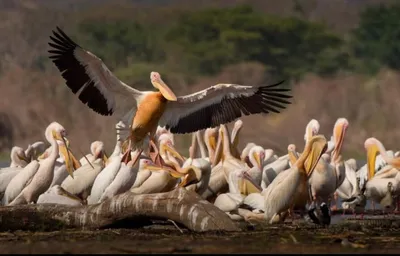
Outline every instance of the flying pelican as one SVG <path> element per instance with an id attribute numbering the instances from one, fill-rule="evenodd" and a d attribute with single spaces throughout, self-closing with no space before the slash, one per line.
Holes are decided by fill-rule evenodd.
<path id="1" fill-rule="evenodd" d="M 140 91 L 130 87 L 118 79 L 97 56 L 81 47 L 69 38 L 58 26 L 57 31 L 53 31 L 49 44 L 52 48 L 49 52 L 52 60 L 61 73 L 71 91 L 79 96 L 80 100 L 94 111 L 102 115 L 112 115 L 127 124 L 131 124 L 128 147 L 129 150 L 140 149 L 135 157 L 136 162 L 143 150 L 147 148 L 148 141 L 153 139 L 158 125 L 164 126 L 173 133 L 188 133 L 230 122 L 244 115 L 274 112 L 279 114 L 279 109 L 283 109 L 290 103 L 287 99 L 292 97 L 283 93 L 291 90 L 276 87 L 284 81 L 275 84 L 259 87 L 230 84 L 218 84 L 190 95 L 177 97 L 163 81 L 157 72 L 151 72 L 150 77 L 153 85 L 160 92 Z"/>
<path id="2" fill-rule="evenodd" d="M 104 169 L 105 161 L 103 157 L 104 153 L 104 144 L 101 142 L 95 142 L 91 144 L 95 144 L 95 147 L 91 147 L 92 153 L 94 157 L 93 161 L 83 165 L 74 172 L 74 177 L 68 177 L 62 182 L 61 187 L 70 193 L 74 195 L 78 196 L 84 200 L 89 196 L 92 186 L 98 174 Z"/>
<path id="3" fill-rule="evenodd" d="M 26 204 L 37 201 L 38 197 L 47 190 L 50 186 L 53 179 L 54 173 L 54 168 L 56 160 L 59 156 L 59 141 L 66 145 L 66 131 L 63 126 L 56 122 L 52 122 L 46 129 L 45 134 L 46 139 L 51 145 L 51 152 L 48 157 L 44 159 L 39 162 L 39 167 L 32 179 L 21 192 L 9 205 Z M 68 167 L 67 170 L 72 177 L 73 173 L 73 169 L 70 163 L 70 156 L 72 154 L 66 146 L 66 152 L 63 152 L 65 161 Z"/>
<path id="4" fill-rule="evenodd" d="M 285 175 L 282 173 L 276 177 L 270 185 L 260 194 L 254 193 L 256 196 L 252 198 L 257 201 L 259 206 L 263 206 L 264 214 L 258 214 L 252 213 L 246 216 L 246 220 L 250 221 L 253 220 L 265 220 L 271 224 L 284 221 L 285 216 L 292 205 L 295 198 L 295 194 L 298 186 L 302 183 L 306 183 L 308 180 L 303 178 L 310 175 L 327 147 L 327 142 L 324 136 L 318 135 L 313 137 L 307 142 L 303 152 L 294 165 L 294 166 L 287 170 Z"/>

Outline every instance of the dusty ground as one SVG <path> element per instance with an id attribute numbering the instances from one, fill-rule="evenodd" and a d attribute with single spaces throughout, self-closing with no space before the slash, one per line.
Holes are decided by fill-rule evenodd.
<path id="1" fill-rule="evenodd" d="M 303 224 L 264 227 L 244 225 L 245 232 L 223 233 L 194 233 L 182 228 L 183 233 L 170 223 L 159 222 L 155 225 L 134 229 L 110 229 L 93 231 L 69 230 L 50 232 L 31 232 L 19 231 L 7 233 L 0 233 L 0 253 L 7 253 L 152 253 L 346 253 L 397 253 L 400 249 L 400 229 L 398 221 L 350 221 L 345 224 L 332 225 L 328 228 L 324 228 Z"/>

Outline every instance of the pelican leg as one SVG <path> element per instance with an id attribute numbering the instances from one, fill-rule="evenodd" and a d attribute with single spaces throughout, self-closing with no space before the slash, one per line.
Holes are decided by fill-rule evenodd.
<path id="1" fill-rule="evenodd" d="M 127 150 L 126 151 L 123 155 L 121 159 L 121 162 L 125 163 L 126 165 L 131 159 L 132 144 L 131 139 L 129 139 L 128 146 Z"/>
<path id="2" fill-rule="evenodd" d="M 150 152 L 150 157 L 155 164 L 160 166 L 161 168 L 164 164 L 164 162 L 160 154 L 156 144 L 153 139 L 154 138 L 150 138 L 150 145 L 153 149 L 153 152 Z"/>
<path id="3" fill-rule="evenodd" d="M 335 205 L 331 206 L 331 211 L 333 211 L 337 210 L 337 204 L 338 194 L 336 191 L 333 195 L 333 198 L 332 203 Z"/>

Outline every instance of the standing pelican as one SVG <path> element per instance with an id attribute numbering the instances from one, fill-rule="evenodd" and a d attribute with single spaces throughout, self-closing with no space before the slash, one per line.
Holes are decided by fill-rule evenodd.
<path id="1" fill-rule="evenodd" d="M 56 122 L 53 122 L 47 127 L 45 132 L 45 136 L 47 140 L 51 145 L 51 152 L 48 157 L 39 162 L 40 166 L 30 182 L 27 185 L 21 192 L 9 205 L 23 204 L 27 204 L 32 202 L 36 202 L 39 196 L 47 190 L 50 186 L 53 179 L 55 162 L 59 155 L 59 146 L 58 141 L 62 142 L 66 145 L 66 132 L 63 126 Z M 70 157 L 68 157 L 72 154 L 66 147 L 65 160 L 69 168 L 67 168 L 68 173 L 72 176 L 73 174 L 73 170 L 70 164 Z"/>
<path id="2" fill-rule="evenodd" d="M 248 220 L 256 219 L 261 220 L 265 220 L 271 224 L 283 221 L 287 212 L 292 205 L 295 198 L 295 194 L 298 186 L 302 183 L 307 184 L 307 178 L 312 172 L 324 151 L 326 150 L 327 144 L 325 137 L 321 135 L 318 135 L 313 137 L 307 142 L 303 152 L 292 168 L 290 168 L 284 176 L 282 173 L 276 177 L 272 183 L 263 191 L 262 196 L 257 196 L 259 202 L 258 205 L 262 205 L 264 200 L 264 214 L 257 214 L 252 213 L 245 217 Z"/>
<path id="3" fill-rule="evenodd" d="M 340 163 L 340 153 L 342 146 L 344 138 L 348 125 L 347 119 L 343 118 L 339 118 L 334 125 L 333 134 L 335 145 L 330 157 L 330 155 L 325 153 L 326 157 L 320 159 L 318 164 L 316 167 L 309 180 L 310 188 L 312 194 L 313 202 L 322 201 L 317 204 L 319 205 L 323 202 L 327 202 L 341 184 L 345 176 L 343 167 Z"/>
<path id="4" fill-rule="evenodd" d="M 230 122 L 244 115 L 274 112 L 279 114 L 279 109 L 284 109 L 290 102 L 286 100 L 292 97 L 283 93 L 291 90 L 276 87 L 284 81 L 271 85 L 256 87 L 231 84 L 218 84 L 190 95 L 177 97 L 163 81 L 157 72 L 152 72 L 150 76 L 153 85 L 160 92 L 140 91 L 130 87 L 118 79 L 97 56 L 81 47 L 69 38 L 58 26 L 57 31 L 53 31 L 49 44 L 52 48 L 49 52 L 52 60 L 61 73 L 71 91 L 79 96 L 80 100 L 94 111 L 102 115 L 112 115 L 127 124 L 131 124 L 128 147 L 129 151 L 139 149 L 135 158 L 136 162 L 141 153 L 147 146 L 148 140 L 153 138 L 158 125 L 164 126 L 173 133 L 188 133 Z"/>

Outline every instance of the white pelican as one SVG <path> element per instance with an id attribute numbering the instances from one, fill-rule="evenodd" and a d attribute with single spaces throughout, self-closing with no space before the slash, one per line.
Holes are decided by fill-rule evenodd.
<path id="1" fill-rule="evenodd" d="M 209 128 L 205 130 L 204 135 L 204 140 L 208 153 L 208 157 L 204 159 L 211 161 L 209 162 L 215 162 L 214 160 L 216 147 L 218 138 L 218 128 Z"/>
<path id="2" fill-rule="evenodd" d="M 344 138 L 348 125 L 347 119 L 343 118 L 339 118 L 336 122 L 333 129 L 333 133 L 334 141 L 335 145 L 330 158 L 330 154 L 325 154 L 326 158 L 322 157 L 319 162 L 314 171 L 309 179 L 311 194 L 314 203 L 319 202 L 317 205 L 319 205 L 323 202 L 327 203 L 336 190 L 340 185 L 342 183 L 345 176 L 343 166 L 340 165 L 340 153 Z M 320 202 L 318 201 L 323 200 Z"/>
<path id="3" fill-rule="evenodd" d="M 87 200 L 87 204 L 93 204 L 97 203 L 100 199 L 106 188 L 112 183 L 115 178 L 121 167 L 121 161 L 122 157 L 121 152 L 121 139 L 118 128 L 119 128 L 121 124 L 117 122 L 116 126 L 117 132 L 117 138 L 116 145 L 113 152 L 110 157 L 106 161 L 107 165 L 105 167 L 96 177 Z"/>
<path id="4" fill-rule="evenodd" d="M 48 190 L 44 193 L 40 195 L 37 201 L 37 204 L 58 204 L 76 206 L 83 205 L 83 201 L 78 197 L 68 192 L 60 186 L 59 185 L 55 185 Z"/>
<path id="5" fill-rule="evenodd" d="M 56 122 L 52 122 L 46 129 L 45 134 L 46 139 L 51 145 L 51 152 L 48 157 L 44 159 L 39 162 L 40 166 L 33 178 L 21 192 L 9 205 L 23 204 L 27 204 L 32 202 L 36 202 L 39 196 L 47 190 L 50 186 L 53 179 L 54 173 L 54 168 L 56 160 L 59 156 L 59 145 L 57 141 L 63 142 L 64 146 L 66 143 L 66 132 L 63 126 Z M 66 151 L 64 157 L 68 167 L 67 170 L 72 177 L 73 169 L 69 162 L 70 162 L 70 156 L 72 154 L 66 147 Z"/>
<path id="6" fill-rule="evenodd" d="M 264 149 L 260 146 L 255 146 L 250 150 L 249 155 L 249 159 L 252 165 L 252 167 L 246 171 L 246 172 L 254 182 L 256 184 L 259 186 L 261 185 L 262 174 L 264 163 L 265 153 Z M 272 153 L 270 152 L 272 157 L 273 151 Z"/>
<path id="7" fill-rule="evenodd" d="M 52 60 L 61 73 L 71 91 L 79 96 L 80 100 L 94 111 L 102 115 L 112 115 L 127 124 L 131 124 L 128 149 L 140 149 L 134 158 L 136 162 L 144 148 L 147 149 L 148 140 L 153 138 L 158 125 L 164 126 L 173 133 L 188 133 L 230 122 L 244 115 L 273 112 L 278 113 L 280 109 L 284 109 L 290 103 L 287 99 L 292 97 L 283 93 L 291 90 L 276 87 L 284 81 L 271 85 L 256 87 L 231 84 L 218 84 L 190 95 L 177 97 L 162 80 L 158 72 L 152 72 L 150 76 L 153 85 L 160 92 L 146 91 L 140 91 L 130 87 L 118 79 L 97 56 L 81 47 L 69 38 L 58 26 L 57 31 L 53 31 L 49 44 L 52 48 L 49 52 Z"/>
<path id="8" fill-rule="evenodd" d="M 10 167 L 25 167 L 30 161 L 31 160 L 27 157 L 23 148 L 17 146 L 13 146 L 15 147 L 12 147 L 10 155 L 11 160 Z M 1 168 L 0 170 L 2 170 Z"/>
<path id="9" fill-rule="evenodd" d="M 255 146 L 257 145 L 254 143 L 247 143 L 247 145 L 245 147 L 242 151 L 240 155 L 240 160 L 245 163 L 249 166 L 253 165 L 252 164 L 249 159 L 249 153 L 251 149 Z"/>
<path id="10" fill-rule="evenodd" d="M 27 166 L 22 169 L 24 170 L 19 171 L 8 184 L 3 197 L 2 200 L 2 205 L 7 205 L 14 200 L 29 183 L 38 170 L 40 166 L 38 161 L 36 160 L 32 160 Z"/>
<path id="11" fill-rule="evenodd" d="M 247 221 L 254 220 L 265 220 L 271 224 L 284 221 L 284 217 L 282 214 L 286 215 L 288 211 L 293 204 L 293 202 L 297 188 L 301 183 L 305 183 L 308 181 L 305 177 L 309 176 L 312 172 L 324 151 L 326 150 L 327 144 L 325 137 L 321 135 L 318 135 L 313 137 L 307 142 L 303 152 L 294 165 L 294 166 L 277 176 L 271 184 L 261 194 L 253 193 L 258 196 L 252 198 L 256 201 L 260 201 L 256 204 L 259 206 L 263 206 L 264 214 L 256 214 L 252 213 L 246 216 Z"/>
<path id="12" fill-rule="evenodd" d="M 79 161 L 81 166 L 84 165 L 88 164 L 88 160 L 89 162 L 93 162 L 96 157 L 95 156 L 93 152 L 96 152 L 96 149 L 101 148 L 103 148 L 103 151 L 101 152 L 101 156 L 100 156 L 103 160 L 106 163 L 108 159 L 105 152 L 104 151 L 104 147 L 103 142 L 99 141 L 93 141 L 90 146 L 90 150 L 91 154 L 88 154 L 80 159 Z"/>
<path id="13" fill-rule="evenodd" d="M 30 145 L 27 146 L 29 147 L 25 150 L 25 154 L 28 159 L 33 160 L 37 160 L 42 153 L 46 150 L 46 146 L 44 142 L 40 141 L 38 141 Z"/>
<path id="14" fill-rule="evenodd" d="M 243 121 L 239 119 L 235 122 L 235 123 L 231 133 L 231 149 L 232 155 L 236 158 L 240 158 L 240 153 L 238 148 L 239 140 L 239 134 L 243 126 Z"/>
<path id="15" fill-rule="evenodd" d="M 113 197 L 114 196 L 125 192 L 129 190 L 135 182 L 139 168 L 143 161 L 144 160 L 140 159 L 138 164 L 137 162 L 134 167 L 133 165 L 133 161 L 132 160 L 127 163 L 129 164 L 122 163 L 121 167 L 116 176 L 109 186 L 105 189 L 104 193 L 100 196 L 99 202 L 101 202 L 108 199 Z"/>
<path id="16" fill-rule="evenodd" d="M 74 172 L 74 176 L 69 176 L 63 181 L 61 185 L 66 191 L 83 199 L 84 201 L 89 196 L 92 186 L 97 176 L 102 170 L 104 168 L 105 162 L 104 158 L 101 157 L 104 155 L 104 144 L 101 142 L 97 142 L 95 147 L 91 147 L 92 153 L 94 156 L 94 160 L 84 165 L 83 165 Z"/>
<path id="17" fill-rule="evenodd" d="M 189 156 L 183 164 L 182 166 L 183 168 L 192 165 L 197 167 L 201 169 L 204 168 L 208 168 L 208 164 L 211 171 L 211 164 L 209 160 L 205 159 L 206 158 L 202 155 L 206 153 L 202 151 L 200 155 L 203 157 L 195 158 L 198 152 L 198 147 L 202 138 L 201 139 L 200 132 L 201 131 L 198 131 L 192 134 L 192 142 L 190 147 L 189 148 Z"/>
<path id="18" fill-rule="evenodd" d="M 201 131 L 197 131 L 196 133 L 197 143 L 199 147 L 200 158 L 204 159 L 205 160 L 210 162 L 209 156 L 207 150 L 206 145 L 204 141 L 204 135 Z"/>
<path id="19" fill-rule="evenodd" d="M 378 142 L 375 138 L 369 138 L 365 141 L 364 146 L 367 152 L 368 180 L 365 185 L 365 189 L 364 194 L 368 199 L 372 200 L 373 203 L 380 203 L 382 199 L 386 197 L 388 193 L 391 196 L 392 193 L 398 195 L 400 191 L 400 172 L 398 169 L 394 168 L 397 173 L 394 177 L 389 178 L 384 176 L 379 176 L 375 175 L 375 167 L 376 155 L 378 151 L 382 150 L 382 152 L 386 152 L 380 146 Z M 393 159 L 386 159 L 389 164 L 397 165 L 397 158 Z M 389 181 L 393 186 L 388 186 Z M 373 209 L 375 205 L 373 204 Z M 393 187 L 393 191 L 391 190 Z"/>

